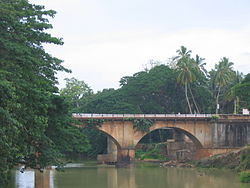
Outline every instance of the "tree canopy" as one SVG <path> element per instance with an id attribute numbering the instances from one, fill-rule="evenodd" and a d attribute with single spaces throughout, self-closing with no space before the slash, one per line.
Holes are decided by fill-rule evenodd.
<path id="1" fill-rule="evenodd" d="M 62 66 L 62 60 L 54 57 L 45 51 L 42 45 L 46 43 L 50 44 L 63 45 L 61 38 L 54 37 L 45 31 L 52 28 L 52 26 L 47 18 L 54 17 L 56 12 L 52 10 L 45 10 L 43 6 L 30 4 L 27 0 L 0 0 L 0 184 L 6 183 L 8 172 L 15 164 L 21 163 L 28 167 L 41 169 L 48 165 L 58 163 L 62 153 L 57 141 L 49 130 L 59 131 L 65 135 L 65 139 L 72 137 L 74 142 L 78 142 L 76 135 L 79 135 L 76 129 L 69 127 L 68 120 L 62 117 L 69 112 L 61 112 L 60 105 L 63 105 L 62 99 L 58 95 L 56 72 L 61 71 L 70 72 Z M 66 151 L 72 151 L 72 145 L 68 144 Z M 74 151 L 83 151 L 83 148 L 73 148 Z M 77 136 L 84 142 L 87 147 L 87 144 L 81 136 Z"/>

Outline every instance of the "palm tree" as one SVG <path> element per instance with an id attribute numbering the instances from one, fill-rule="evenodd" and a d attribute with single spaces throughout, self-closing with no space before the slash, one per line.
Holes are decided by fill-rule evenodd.
<path id="1" fill-rule="evenodd" d="M 182 59 L 182 62 L 179 64 L 177 69 L 179 74 L 178 73 L 177 82 L 185 86 L 185 93 L 186 101 L 187 101 L 190 113 L 192 114 L 192 110 L 190 104 L 187 91 L 188 85 L 190 83 L 194 81 L 195 80 L 195 76 L 192 72 L 187 62 L 190 60 L 188 59 Z"/>
<path id="2" fill-rule="evenodd" d="M 183 58 L 190 57 L 192 51 L 191 50 L 187 50 L 187 48 L 183 46 L 182 45 L 180 49 L 176 51 L 178 54 L 178 55 L 173 58 L 173 60 L 177 60 L 177 64 L 178 62 L 178 61 L 182 59 Z"/>
<path id="3" fill-rule="evenodd" d="M 236 89 L 238 85 L 239 85 L 243 78 L 243 73 L 242 73 L 238 71 L 234 72 L 233 73 L 232 83 L 230 88 L 226 94 L 225 96 L 227 101 L 233 101 L 234 103 L 234 112 L 232 113 L 236 114 L 238 113 L 239 107 L 239 97 L 237 96 Z"/>
<path id="4" fill-rule="evenodd" d="M 199 73 L 201 73 L 207 77 L 208 77 L 208 73 L 204 66 L 207 64 L 204 62 L 205 58 L 201 58 L 200 56 L 196 54 L 195 61 L 195 62 L 199 68 Z"/>
<path id="5" fill-rule="evenodd" d="M 196 74 L 198 78 L 202 78 L 207 77 L 207 71 L 204 66 L 207 64 L 204 62 L 202 62 L 206 59 L 205 58 L 201 58 L 200 56 L 196 54 L 196 56 L 194 60 L 193 58 L 194 63 L 193 68 L 194 66 L 194 74 Z M 196 112 L 200 113 L 200 111 L 198 106 L 195 100 L 193 93 L 191 89 L 190 84 L 188 84 L 188 86 L 193 102 L 196 109 Z"/>
<path id="6" fill-rule="evenodd" d="M 196 63 L 195 60 L 190 57 L 191 51 L 192 50 L 187 50 L 187 48 L 183 46 L 181 46 L 180 50 L 177 50 L 178 55 L 173 59 L 177 61 L 177 63 L 176 64 L 178 73 L 177 82 L 185 86 L 185 95 L 189 110 L 192 115 L 192 110 L 188 96 L 188 87 L 193 100 L 193 102 L 194 104 L 197 112 L 199 113 L 199 110 L 194 98 L 192 91 L 190 87 L 190 83 L 194 82 L 196 80 L 196 76 L 199 71 L 200 71 L 199 64 Z"/>
<path id="7" fill-rule="evenodd" d="M 218 89 L 216 97 L 216 114 L 218 114 L 219 104 L 219 98 L 221 90 L 221 88 L 225 86 L 232 80 L 233 74 L 233 68 L 232 70 L 233 63 L 228 61 L 230 60 L 224 56 L 219 63 L 215 65 L 215 85 Z"/>
<path id="8" fill-rule="evenodd" d="M 177 62 L 176 64 L 178 73 L 179 73 L 177 78 L 177 82 L 185 86 L 185 95 L 189 110 L 192 115 L 192 111 L 191 106 L 188 97 L 187 91 L 187 87 L 189 82 L 192 82 L 193 78 L 193 74 L 191 74 L 191 72 L 188 66 L 189 64 L 188 62 L 190 58 L 191 50 L 187 50 L 187 48 L 183 46 L 182 45 L 180 49 L 176 51 L 179 54 L 172 59 Z"/>

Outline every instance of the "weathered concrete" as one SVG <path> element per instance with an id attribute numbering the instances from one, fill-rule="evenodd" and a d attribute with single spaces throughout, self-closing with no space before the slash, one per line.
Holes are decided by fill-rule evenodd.
<path id="1" fill-rule="evenodd" d="M 182 116 L 165 114 L 155 115 L 143 115 L 131 115 L 132 117 L 152 119 L 154 120 L 154 124 L 150 128 L 150 132 L 158 129 L 167 128 L 172 128 L 183 133 L 191 139 L 198 151 L 196 156 L 197 158 L 209 156 L 221 152 L 225 152 L 231 149 L 241 147 L 250 143 L 250 115 L 220 115 L 220 119 L 214 119 L 212 115 L 180 115 Z M 135 147 L 143 137 L 147 134 L 134 129 L 132 121 L 127 119 L 128 116 L 125 118 L 120 115 L 115 116 L 109 114 L 105 115 L 92 117 L 74 116 L 75 118 L 83 121 L 82 125 L 78 125 L 84 127 L 85 125 L 84 120 L 93 118 L 96 119 L 105 119 L 105 121 L 98 129 L 107 134 L 108 137 L 116 144 L 118 152 L 117 153 L 117 162 L 130 162 L 134 160 L 135 154 Z"/>

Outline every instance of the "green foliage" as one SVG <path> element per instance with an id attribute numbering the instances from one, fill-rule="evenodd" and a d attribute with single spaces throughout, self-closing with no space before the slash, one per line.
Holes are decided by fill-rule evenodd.
<path id="1" fill-rule="evenodd" d="M 80 81 L 74 78 L 69 78 L 71 79 L 66 78 L 66 87 L 60 90 L 60 95 L 65 97 L 66 100 L 72 105 L 71 108 L 72 108 L 71 111 L 73 112 L 77 112 L 81 104 L 82 105 L 83 105 L 87 97 L 91 96 L 93 93 L 92 89 L 83 81 Z"/>
<path id="2" fill-rule="evenodd" d="M 177 83 L 179 83 L 185 86 L 185 95 L 189 110 L 189 111 L 192 115 L 193 112 L 191 104 L 189 100 L 188 94 L 188 90 L 187 89 L 189 88 L 190 93 L 192 97 L 193 102 L 196 112 L 199 112 L 200 111 L 198 107 L 194 97 L 192 91 L 189 85 L 197 80 L 197 77 L 202 78 L 203 74 L 202 76 L 203 72 L 201 70 L 200 65 L 203 69 L 202 65 L 204 65 L 201 63 L 203 59 L 196 55 L 196 59 L 191 58 L 191 53 L 190 49 L 189 51 L 183 46 L 181 46 L 181 50 L 177 50 L 178 55 L 173 59 L 176 61 L 176 68 L 178 75 L 177 79 Z"/>
<path id="3" fill-rule="evenodd" d="M 88 98 L 87 101 L 80 109 L 81 112 L 102 113 L 120 113 L 118 114 L 127 113 L 131 114 L 144 113 L 176 113 L 180 112 L 183 113 L 185 112 L 185 108 L 183 104 L 185 101 L 182 87 L 176 84 L 176 80 L 177 74 L 174 70 L 165 65 L 160 65 L 154 67 L 148 71 L 143 71 L 136 73 L 132 76 L 122 78 L 121 81 L 122 87 L 116 90 L 112 89 L 105 89 L 101 92 L 99 92 Z"/>
<path id="4" fill-rule="evenodd" d="M 86 123 L 85 127 L 82 129 L 82 133 L 86 136 L 90 144 L 90 147 L 86 154 L 87 157 L 92 159 L 96 159 L 96 156 L 101 153 L 105 153 L 107 149 L 107 136 L 102 132 L 96 129 L 102 125 L 105 121 L 104 119 L 89 119 L 84 123 Z"/>
<path id="5" fill-rule="evenodd" d="M 90 147 L 88 151 L 86 152 L 85 153 L 86 157 L 92 159 L 96 160 L 97 155 L 100 154 L 106 153 L 107 149 L 107 136 L 102 132 L 101 131 L 94 128 L 94 129 L 90 127 L 91 128 L 84 128 L 81 130 L 82 134 L 84 134 L 89 142 Z"/>
<path id="6" fill-rule="evenodd" d="M 250 91 L 249 93 L 250 89 L 250 73 L 248 74 L 247 74 L 245 78 L 244 78 L 240 84 L 236 85 L 235 89 L 236 91 L 237 96 L 239 96 L 241 103 L 243 108 L 247 108 L 250 109 Z"/>
<path id="7" fill-rule="evenodd" d="M 134 118 L 130 120 L 134 121 L 133 122 L 133 126 L 135 130 L 136 128 L 136 131 L 147 132 L 151 131 L 150 130 L 150 128 L 154 123 L 154 121 L 150 119 L 138 118 Z"/>
<path id="8" fill-rule="evenodd" d="M 89 119 L 84 123 L 86 123 L 85 128 L 97 128 L 101 126 L 105 121 L 104 119 Z"/>
<path id="9" fill-rule="evenodd" d="M 246 170 L 248 171 L 244 171 L 240 173 L 240 181 L 243 183 L 250 183 L 250 170 Z"/>
<path id="10" fill-rule="evenodd" d="M 240 160 L 240 164 L 238 168 L 240 170 L 249 170 L 250 168 L 250 147 L 246 148 L 248 149 L 243 150 L 242 154 L 241 152 Z"/>
<path id="11" fill-rule="evenodd" d="M 215 121 L 219 119 L 221 117 L 218 115 L 212 115 L 212 120 L 216 120 Z"/>
<path id="12" fill-rule="evenodd" d="M 163 150 L 166 149 L 165 146 L 165 144 L 148 144 L 146 145 L 148 146 L 143 149 L 137 149 L 135 155 L 136 159 L 142 160 L 146 159 L 150 159 L 165 160 L 170 160 L 163 154 Z"/>
<path id="13" fill-rule="evenodd" d="M 69 104 L 65 101 L 63 97 L 59 96 L 54 96 L 51 101 L 48 111 L 49 116 L 48 123 L 48 127 L 46 130 L 46 134 L 53 142 L 53 144 L 59 152 L 67 156 L 75 154 L 81 154 L 87 152 L 90 148 L 89 141 L 86 136 L 87 135 L 82 134 L 82 130 L 79 128 L 72 126 L 73 122 L 73 118 L 72 120 L 71 115 L 69 112 Z"/>
<path id="14" fill-rule="evenodd" d="M 230 83 L 233 80 L 234 72 L 232 67 L 233 65 L 232 61 L 231 63 L 228 58 L 223 57 L 219 63 L 215 65 L 214 75 L 213 82 L 214 80 L 215 91 L 216 107 L 215 113 L 218 114 L 219 110 L 217 107 L 219 103 L 220 100 L 221 90 Z M 224 92 L 225 94 L 225 91 Z"/>
<path id="15" fill-rule="evenodd" d="M 59 45 L 63 44 L 61 39 L 52 36 L 45 30 L 53 28 L 47 19 L 54 16 L 56 11 L 50 10 L 44 10 L 44 6 L 30 4 L 27 0 L 1 0 L 0 3 L 0 184 L 6 183 L 7 179 L 8 171 L 15 165 L 22 162 L 26 167 L 41 168 L 51 164 L 57 164 L 61 162 L 57 159 L 62 156 L 59 149 L 46 132 L 51 125 L 52 119 L 57 117 L 51 117 L 50 110 L 51 103 L 54 99 L 55 93 L 59 92 L 56 86 L 57 82 L 55 75 L 57 71 L 69 71 L 61 65 L 62 61 L 52 56 L 44 50 L 43 45 L 45 43 L 55 44 Z M 59 120 L 54 130 L 59 130 Z M 66 123 L 63 119 L 60 123 Z"/>

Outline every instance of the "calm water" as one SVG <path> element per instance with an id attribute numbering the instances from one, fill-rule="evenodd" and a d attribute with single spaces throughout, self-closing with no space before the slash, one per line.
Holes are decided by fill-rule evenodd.
<path id="1" fill-rule="evenodd" d="M 201 170 L 193 169 L 169 168 L 162 168 L 157 166 L 147 165 L 136 165 L 136 167 L 124 168 L 107 167 L 101 166 L 82 164 L 71 164 L 64 172 L 60 172 L 53 170 L 48 170 L 43 173 L 36 173 L 33 171 L 25 171 L 25 173 L 21 173 L 18 171 L 13 172 L 13 177 L 12 182 L 8 188 L 82 188 L 249 188 L 250 184 L 242 184 L 239 182 L 239 178 L 237 174 L 228 171 L 214 170 Z"/>

